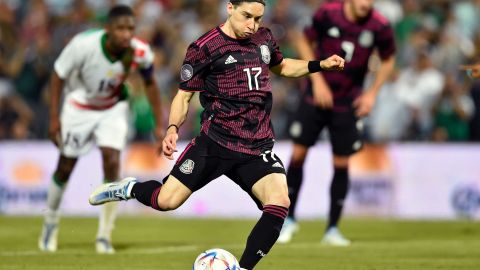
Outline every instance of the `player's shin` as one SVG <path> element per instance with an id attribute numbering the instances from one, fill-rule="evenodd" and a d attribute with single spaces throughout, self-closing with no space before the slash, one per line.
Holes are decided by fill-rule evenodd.
<path id="1" fill-rule="evenodd" d="M 248 237 L 246 247 L 242 256 L 239 262 L 241 267 L 245 269 L 253 269 L 255 265 L 259 262 L 262 257 L 266 256 L 276 241 L 279 235 L 284 221 L 288 213 L 288 209 L 284 207 L 275 205 L 265 205 L 262 216 L 253 229 Z"/>
<path id="2" fill-rule="evenodd" d="M 331 184 L 330 195 L 331 202 L 330 203 L 329 221 L 328 223 L 327 230 L 332 227 L 336 227 L 340 219 L 346 197 L 348 191 L 349 185 L 349 181 L 348 168 L 340 167 L 334 167 L 334 174 L 333 179 Z"/>
<path id="3" fill-rule="evenodd" d="M 162 211 L 158 204 L 158 196 L 162 187 L 162 185 L 160 182 L 153 180 L 143 182 L 141 183 L 137 183 L 133 186 L 131 194 L 135 198 L 140 202 L 145 205 L 151 207 L 156 210 Z"/>

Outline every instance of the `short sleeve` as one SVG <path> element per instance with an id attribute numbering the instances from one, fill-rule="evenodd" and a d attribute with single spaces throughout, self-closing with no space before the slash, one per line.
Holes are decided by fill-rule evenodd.
<path id="1" fill-rule="evenodd" d="M 151 48 L 148 44 L 144 43 L 142 43 L 138 46 L 136 46 L 134 53 L 134 60 L 136 64 L 137 64 L 139 69 L 149 69 L 153 64 L 154 58 L 154 54 Z"/>
<path id="2" fill-rule="evenodd" d="M 186 56 L 183 62 L 180 73 L 180 81 L 179 89 L 186 91 L 201 91 L 205 90 L 205 72 L 209 67 L 211 60 L 210 54 L 206 46 L 200 47 L 194 43 L 192 43 L 187 50 Z"/>
<path id="3" fill-rule="evenodd" d="M 376 45 L 378 49 L 381 59 L 386 59 L 390 57 L 395 53 L 396 49 L 394 39 L 394 35 L 393 30 L 389 23 L 385 25 L 380 29 L 376 36 Z"/>
<path id="4" fill-rule="evenodd" d="M 270 30 L 268 30 L 268 32 L 270 36 L 270 50 L 271 59 L 269 65 L 271 67 L 279 65 L 283 60 L 283 55 L 275 38 Z"/>
<path id="5" fill-rule="evenodd" d="M 66 45 L 59 56 L 54 63 L 54 67 L 55 71 L 61 79 L 66 79 L 72 71 L 79 67 L 83 61 L 83 52 L 86 51 L 81 49 L 81 37 L 76 36 Z"/>

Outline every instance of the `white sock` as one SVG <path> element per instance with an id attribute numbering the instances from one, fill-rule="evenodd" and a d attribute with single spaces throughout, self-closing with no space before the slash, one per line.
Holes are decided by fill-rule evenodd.
<path id="1" fill-rule="evenodd" d="M 99 223 L 98 231 L 97 235 L 97 239 L 102 238 L 109 240 L 111 240 L 111 234 L 114 227 L 115 220 L 117 214 L 118 202 L 110 202 L 103 205 L 100 212 Z"/>
<path id="2" fill-rule="evenodd" d="M 61 186 L 60 187 L 54 179 L 50 183 L 48 191 L 47 200 L 47 207 L 48 207 L 47 211 L 45 215 L 45 221 L 46 223 L 55 224 L 59 222 L 59 211 L 58 211 L 65 189 L 65 185 Z"/>

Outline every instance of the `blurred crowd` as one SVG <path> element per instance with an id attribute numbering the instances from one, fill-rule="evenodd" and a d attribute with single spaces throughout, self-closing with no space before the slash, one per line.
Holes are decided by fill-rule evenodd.
<path id="1" fill-rule="evenodd" d="M 225 0 L 4 0 L 0 0 L 0 139 L 46 139 L 48 130 L 49 80 L 55 59 L 72 36 L 81 31 L 94 27 L 101 27 L 111 6 L 118 3 L 132 5 L 137 18 L 137 36 L 150 43 L 155 53 L 155 72 L 157 81 L 161 90 L 164 115 L 168 116 L 170 102 L 177 91 L 179 71 L 187 46 L 206 31 L 222 23 L 226 19 Z M 478 61 L 480 49 L 480 0 L 376 0 L 375 7 L 388 18 L 394 28 L 397 46 L 397 59 L 396 70 L 379 94 L 375 109 L 366 120 L 366 139 L 373 142 L 408 141 L 480 141 L 480 82 L 472 81 L 458 66 Z M 270 27 L 278 40 L 285 57 L 297 57 L 293 37 L 309 23 L 313 13 L 324 0 L 268 0 L 264 25 Z M 298 103 L 302 80 L 286 80 L 273 75 L 274 103 L 272 117 L 277 139 L 288 139 L 288 125 Z M 141 82 L 135 74 L 129 77 L 130 90 L 131 120 L 131 139 L 138 141 L 150 140 L 154 122 Z M 193 102 L 187 122 L 182 126 L 180 135 L 181 139 L 189 139 L 199 131 L 200 102 Z M 369 66 L 372 75 L 378 66 L 378 58 L 372 57 Z"/>

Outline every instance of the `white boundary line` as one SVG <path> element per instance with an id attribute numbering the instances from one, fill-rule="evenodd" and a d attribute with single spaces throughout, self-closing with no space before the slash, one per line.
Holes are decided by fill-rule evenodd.
<path id="1" fill-rule="evenodd" d="M 153 248 L 129 248 L 120 250 L 115 254 L 128 254 L 145 255 L 154 254 L 177 253 L 190 252 L 202 249 L 197 245 L 180 245 L 178 246 L 169 246 Z M 43 252 L 38 250 L 9 251 L 0 251 L 0 257 L 13 257 L 36 256 L 55 256 L 56 254 L 61 255 L 97 255 L 92 248 L 92 250 L 78 249 L 68 249 L 66 250 L 60 250 L 54 253 Z M 280 244 L 275 245 L 275 248 L 287 247 L 290 249 L 306 249 L 310 248 L 321 247 L 322 243 L 295 243 L 286 245 Z M 220 244 L 216 245 L 211 245 L 211 248 L 240 249 L 244 248 L 244 244 Z"/>

